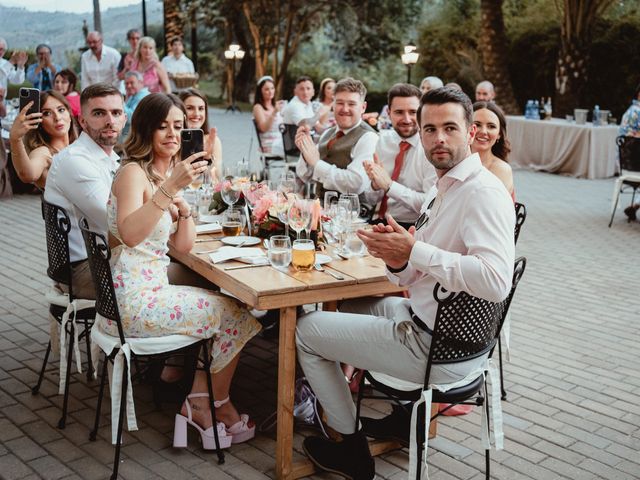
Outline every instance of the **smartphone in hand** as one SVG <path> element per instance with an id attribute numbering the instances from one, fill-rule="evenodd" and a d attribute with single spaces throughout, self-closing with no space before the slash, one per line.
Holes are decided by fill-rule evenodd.
<path id="1" fill-rule="evenodd" d="M 20 112 L 29 102 L 34 101 L 33 105 L 27 110 L 26 115 L 40 112 L 40 92 L 38 89 L 21 87 L 19 91 L 19 104 Z"/>
<path id="2" fill-rule="evenodd" d="M 183 160 L 196 153 L 204 151 L 204 132 L 200 129 L 183 129 L 181 132 L 181 158 Z M 211 159 L 207 159 L 207 163 L 211 164 Z M 200 158 L 196 161 L 204 160 Z"/>

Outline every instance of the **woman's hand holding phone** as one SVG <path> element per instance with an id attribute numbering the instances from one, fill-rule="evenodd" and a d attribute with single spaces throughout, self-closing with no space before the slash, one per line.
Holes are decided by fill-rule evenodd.
<path id="1" fill-rule="evenodd" d="M 208 166 L 208 162 L 204 158 L 208 154 L 205 150 L 191 155 L 184 160 L 177 162 L 170 176 L 165 183 L 165 187 L 168 189 L 170 188 L 176 192 L 186 187 L 207 170 Z"/>
<path id="2" fill-rule="evenodd" d="M 23 138 L 29 130 L 37 129 L 42 120 L 42 113 L 40 112 L 27 114 L 27 112 L 35 102 L 31 101 L 22 108 L 22 109 L 14 121 L 10 133 L 10 140 L 16 141 Z"/>

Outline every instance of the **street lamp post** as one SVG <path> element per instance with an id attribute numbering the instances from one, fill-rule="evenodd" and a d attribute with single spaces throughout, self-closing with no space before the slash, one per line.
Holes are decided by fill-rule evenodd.
<path id="1" fill-rule="evenodd" d="M 407 83 L 411 84 L 411 67 L 417 63 L 420 54 L 416 51 L 417 47 L 412 42 L 408 42 L 410 43 L 404 47 L 404 53 L 401 55 L 402 63 L 407 66 Z"/>
<path id="2" fill-rule="evenodd" d="M 224 53 L 225 58 L 231 62 L 232 68 L 232 76 L 231 81 L 229 86 L 231 90 L 231 95 L 232 103 L 227 107 L 226 111 L 238 112 L 241 110 L 236 106 L 235 91 L 235 64 L 236 60 L 240 60 L 244 58 L 245 53 L 238 44 L 232 43 L 229 47 Z"/>

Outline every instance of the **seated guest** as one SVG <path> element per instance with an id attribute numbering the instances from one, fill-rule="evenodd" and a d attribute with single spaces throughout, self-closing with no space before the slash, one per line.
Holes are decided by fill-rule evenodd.
<path id="1" fill-rule="evenodd" d="M 457 83 L 455 82 L 450 82 L 446 84 L 445 87 L 454 89 L 459 91 L 463 91 L 462 87 Z"/>
<path id="2" fill-rule="evenodd" d="M 39 113 L 25 114 L 31 105 L 31 101 L 25 106 L 14 121 L 10 134 L 10 140 L 13 164 L 20 180 L 26 183 L 32 183 L 42 190 L 44 189 L 49 169 L 51 165 L 53 156 L 63 150 L 76 139 L 76 133 L 72 119 L 71 109 L 66 99 L 58 91 L 52 90 L 48 92 L 42 92 L 40 96 L 41 107 Z"/>
<path id="3" fill-rule="evenodd" d="M 333 105 L 335 93 L 335 87 L 336 83 L 334 79 L 328 77 L 321 81 L 319 89 L 318 99 L 312 102 L 314 112 L 320 111 L 319 121 L 322 125 L 324 129 L 331 127 L 335 124 L 335 117 L 333 113 Z"/>
<path id="4" fill-rule="evenodd" d="M 282 122 L 282 117 L 281 112 L 284 105 L 283 100 L 275 101 L 275 85 L 271 76 L 265 76 L 258 80 L 254 99 L 253 116 L 257 127 L 263 153 L 284 156 L 284 150 L 281 132 L 279 128 Z"/>
<path id="5" fill-rule="evenodd" d="M 623 136 L 640 137 L 640 83 L 636 88 L 634 97 L 631 104 L 622 117 L 619 129 L 619 135 Z"/>
<path id="6" fill-rule="evenodd" d="M 184 104 L 186 110 L 187 128 L 194 129 L 201 129 L 204 131 L 205 149 L 208 155 L 207 158 L 213 159 L 211 171 L 211 176 L 214 181 L 222 177 L 222 148 L 221 141 L 217 133 L 217 127 L 209 127 L 208 116 L 208 104 L 206 96 L 199 90 L 194 88 L 190 88 L 183 91 L 178 95 Z"/>
<path id="7" fill-rule="evenodd" d="M 127 40 L 130 46 L 130 50 L 126 54 L 121 56 L 121 59 L 117 69 L 118 80 L 124 81 L 126 73 L 131 70 L 131 67 L 135 61 L 135 53 L 137 49 L 137 46 L 141 37 L 140 31 L 137 29 L 130 29 L 127 33 Z"/>
<path id="8" fill-rule="evenodd" d="M 106 206 L 113 177 L 117 167 L 118 156 L 113 150 L 126 120 L 122 96 L 118 89 L 111 85 L 103 84 L 94 84 L 81 91 L 81 115 L 79 121 L 83 131 L 75 142 L 54 156 L 47 178 L 44 199 L 49 202 L 65 209 L 70 216 L 69 249 L 74 293 L 78 298 L 95 299 L 95 291 L 89 268 L 84 242 L 78 224 L 79 217 L 86 217 L 91 229 L 106 235 L 107 231 L 106 218 Z"/>
<path id="9" fill-rule="evenodd" d="M 507 134 L 506 118 L 502 110 L 493 102 L 476 102 L 473 106 L 473 120 L 476 127 L 476 134 L 471 147 L 472 152 L 478 153 L 484 167 L 500 179 L 513 199 L 515 199 L 513 176 L 511 167 L 507 162 L 510 146 Z"/>
<path id="10" fill-rule="evenodd" d="M 129 132 L 132 115 L 140 101 L 150 93 L 143 83 L 142 74 L 136 71 L 130 71 L 125 74 L 125 87 L 126 95 L 124 107 L 127 118 L 127 121 L 124 129 L 121 135 L 126 136 Z"/>
<path id="11" fill-rule="evenodd" d="M 296 144 L 301 151 L 301 155 L 296 167 L 297 174 L 304 181 L 315 180 L 319 186 L 316 197 L 323 198 L 325 190 L 335 190 L 341 193 L 362 193 L 365 189 L 363 161 L 373 158 L 378 137 L 374 129 L 361 120 L 366 107 L 366 89 L 362 82 L 351 78 L 346 78 L 337 82 L 335 89 L 334 109 L 336 125 L 323 133 L 316 147 L 312 139 L 309 126 L 304 125 L 299 127 L 296 137 Z"/>
<path id="12" fill-rule="evenodd" d="M 217 427 L 222 447 L 254 438 L 255 426 L 246 414 L 240 415 L 229 400 L 229 390 L 241 349 L 260 329 L 260 325 L 240 301 L 204 289 L 170 284 L 167 275 L 169 261 L 167 244 L 170 238 L 175 249 L 185 252 L 192 250 L 195 238 L 195 226 L 188 204 L 179 192 L 207 170 L 206 152 L 198 152 L 180 162 L 181 132 L 186 114 L 183 103 L 176 96 L 157 93 L 143 98 L 133 115 L 130 134 L 125 145 L 127 156 L 114 181 L 107 209 L 109 232 L 122 243 L 112 250 L 112 275 L 119 284 L 116 295 L 125 334 L 134 337 L 150 337 L 177 334 L 214 339 L 212 353 L 212 377 L 218 425 L 213 426 L 209 404 L 206 373 L 198 370 L 191 391 L 175 421 L 174 446 L 186 446 L 187 424 L 191 424 L 200 433 L 204 449 L 215 449 L 213 429 Z M 103 325 L 110 334 L 118 335 L 115 325 Z"/>
<path id="13" fill-rule="evenodd" d="M 25 82 L 25 67 L 28 57 L 25 51 L 14 50 L 9 60 L 3 59 L 8 47 L 6 40 L 0 36 L 0 90 L 2 98 L 0 100 L 4 100 L 4 95 L 6 95 L 8 83 L 19 85 Z"/>
<path id="14" fill-rule="evenodd" d="M 369 186 L 364 192 L 369 204 L 380 204 L 376 223 L 381 222 L 386 223 L 386 214 L 391 215 L 399 224 L 408 229 L 420 215 L 420 211 L 427 198 L 429 192 L 436 182 L 436 173 L 434 167 L 428 162 L 420 141 L 416 113 L 420 104 L 421 91 L 416 87 L 408 84 L 396 84 L 388 91 L 388 105 L 393 129 L 380 133 L 373 161 L 365 161 L 364 166 Z"/>
<path id="15" fill-rule="evenodd" d="M 26 73 L 26 77 L 29 82 L 32 83 L 33 87 L 42 91 L 47 91 L 53 89 L 53 83 L 56 72 L 60 70 L 60 66 L 53 63 L 51 59 L 51 55 L 52 51 L 50 46 L 46 44 L 41 44 L 36 47 L 36 54 L 38 62 L 29 66 Z"/>
<path id="16" fill-rule="evenodd" d="M 489 81 L 485 80 L 477 84 L 475 92 L 475 100 L 478 101 L 487 101 L 485 102 L 495 101 L 495 90 L 493 84 Z"/>
<path id="17" fill-rule="evenodd" d="M 101 32 L 93 31 L 88 34 L 86 40 L 89 49 L 84 52 L 81 56 L 81 87 L 84 89 L 91 85 L 98 83 L 103 83 L 110 84 L 115 86 L 119 86 L 118 72 L 118 68 L 121 58 L 121 54 L 114 48 L 104 45 Z"/>
<path id="18" fill-rule="evenodd" d="M 440 87 L 423 95 L 417 115 L 422 145 L 438 176 L 436 204 L 428 211 L 429 222 L 405 231 L 390 215 L 387 226 L 377 224 L 372 231 L 359 230 L 358 234 L 372 255 L 383 260 L 387 266 L 387 275 L 392 283 L 409 287 L 410 298 L 386 297 L 361 300 L 357 313 L 311 312 L 298 320 L 296 335 L 298 358 L 308 380 L 323 407 L 329 426 L 342 435 L 341 443 L 319 437 L 307 437 L 302 444 L 306 454 L 320 469 L 361 480 L 374 479 L 375 465 L 364 433 L 356 424 L 353 400 L 338 364 L 342 362 L 419 384 L 423 383 L 437 306 L 432 293 L 437 282 L 450 291 L 462 291 L 493 302 L 502 301 L 509 293 L 513 271 L 514 253 L 513 228 L 516 219 L 513 205 L 504 187 L 498 179 L 483 168 L 479 157 L 470 151 L 476 128 L 472 122 L 472 104 L 464 93 Z M 436 385 L 462 380 L 486 360 L 486 356 L 441 368 L 433 366 L 430 378 Z"/>
<path id="19" fill-rule="evenodd" d="M 282 113 L 283 117 L 283 123 L 293 125 L 299 125 L 302 120 L 310 119 L 315 116 L 311 99 L 314 97 L 314 91 L 313 82 L 311 78 L 307 76 L 301 76 L 296 80 L 296 84 L 294 90 L 294 96 L 283 109 Z M 322 132 L 322 126 L 319 121 L 310 127 L 318 132 Z"/>
<path id="20" fill-rule="evenodd" d="M 195 74 L 195 69 L 193 63 L 184 53 L 184 46 L 181 38 L 175 36 L 170 43 L 171 52 L 162 59 L 162 64 L 169 75 L 171 88 L 173 91 L 177 90 L 175 83 L 171 78 L 173 75 L 180 74 Z"/>
<path id="21" fill-rule="evenodd" d="M 139 42 L 135 56 L 135 60 L 130 69 L 131 70 L 139 71 L 143 76 L 143 80 L 144 86 L 148 88 L 151 93 L 160 92 L 170 93 L 171 89 L 167 72 L 165 68 L 159 60 L 156 50 L 155 40 L 150 37 L 142 37 Z"/>
<path id="22" fill-rule="evenodd" d="M 423 94 L 433 89 L 439 88 L 443 87 L 443 81 L 439 77 L 433 76 L 428 76 L 421 81 L 420 88 Z"/>
<path id="23" fill-rule="evenodd" d="M 72 115 L 76 118 L 80 115 L 80 95 L 76 90 L 77 78 L 76 74 L 70 69 L 63 69 L 56 73 L 54 80 L 54 89 L 63 95 L 64 95 L 71 108 Z"/>

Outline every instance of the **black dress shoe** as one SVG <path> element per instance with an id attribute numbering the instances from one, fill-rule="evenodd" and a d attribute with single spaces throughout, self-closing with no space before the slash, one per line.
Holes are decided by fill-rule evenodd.
<path id="1" fill-rule="evenodd" d="M 385 417 L 378 419 L 363 417 L 360 418 L 363 433 L 370 437 L 381 440 L 390 440 L 398 442 L 404 447 L 408 448 L 410 444 L 411 413 L 412 405 L 410 404 L 403 407 L 396 405 L 392 405 L 392 413 Z"/>
<path id="2" fill-rule="evenodd" d="M 624 212 L 627 217 L 629 222 L 634 221 L 637 219 L 637 214 L 638 206 L 632 205 L 624 209 Z"/>
<path id="3" fill-rule="evenodd" d="M 303 442 L 303 448 L 308 457 L 318 468 L 341 476 L 349 480 L 373 480 L 375 476 L 375 463 L 370 453 L 367 440 L 363 433 L 360 431 L 353 434 L 343 436 L 343 441 L 337 442 L 321 437 L 307 437 Z"/>

